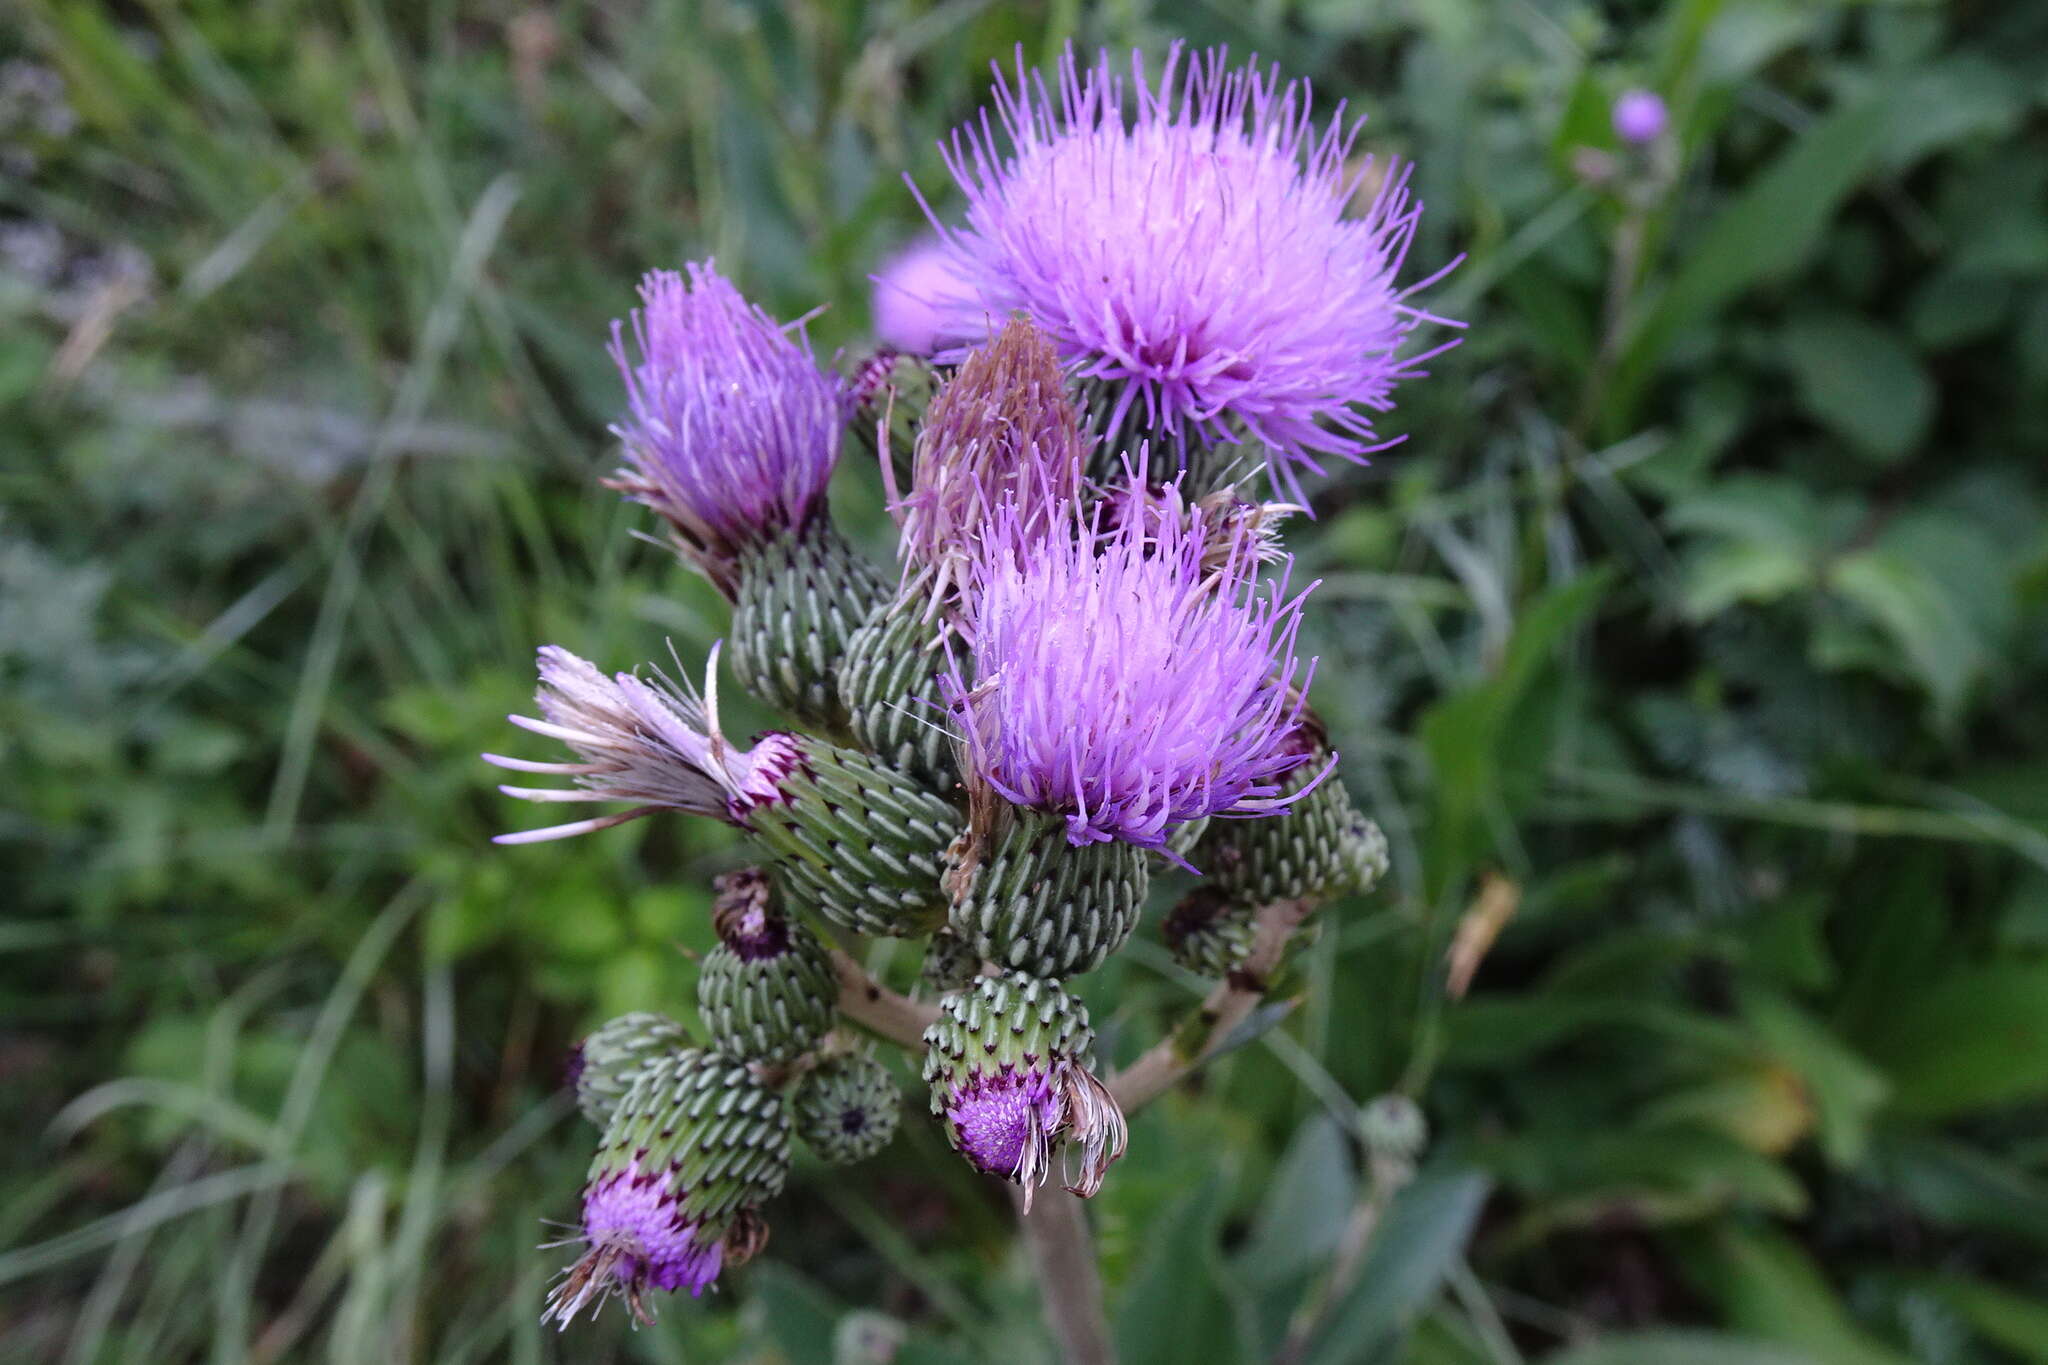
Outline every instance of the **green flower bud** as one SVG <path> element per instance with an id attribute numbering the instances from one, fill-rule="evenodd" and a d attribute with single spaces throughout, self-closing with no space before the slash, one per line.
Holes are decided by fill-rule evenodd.
<path id="1" fill-rule="evenodd" d="M 719 879 L 713 922 L 722 942 L 703 961 L 698 984 L 698 1007 L 714 1047 L 727 1055 L 750 1062 L 777 1064 L 789 1062 L 813 1047 L 832 1025 L 838 983 L 826 949 L 813 933 L 776 907 L 768 877 L 756 869 L 745 869 Z"/>
<path id="2" fill-rule="evenodd" d="M 734 675 L 755 696 L 798 720 L 838 737 L 848 734 L 846 709 L 840 702 L 838 672 L 850 636 L 890 595 L 882 576 L 821 518 L 748 547 L 740 554 L 730 637 Z"/>
<path id="3" fill-rule="evenodd" d="M 607 1021 L 580 1043 L 570 1061 L 572 1083 L 581 1112 L 602 1130 L 608 1123 L 621 1097 L 648 1063 L 691 1047 L 690 1035 L 682 1025 L 659 1013 L 635 1012 Z"/>
<path id="4" fill-rule="evenodd" d="M 878 1154 L 894 1138 L 902 1100 L 888 1069 L 870 1056 L 856 1055 L 829 1058 L 800 1077 L 792 1095 L 796 1132 L 821 1158 L 834 1165 L 851 1165 Z"/>
<path id="5" fill-rule="evenodd" d="M 948 920 L 952 931 L 982 957 L 996 964 L 1039 976 L 1060 977 L 1082 974 L 1096 967 L 1128 937 L 1141 914 L 1150 876 L 1144 850 L 1120 841 L 1071 846 L 1059 820 L 1018 812 L 993 838 L 985 854 L 976 861 L 965 840 L 948 852 L 948 883 L 955 893 Z"/>

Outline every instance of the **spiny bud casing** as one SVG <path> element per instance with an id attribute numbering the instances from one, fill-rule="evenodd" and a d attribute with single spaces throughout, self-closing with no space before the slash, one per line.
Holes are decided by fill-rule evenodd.
<path id="1" fill-rule="evenodd" d="M 1244 961 L 1253 948 L 1256 909 L 1252 904 L 1235 902 L 1214 885 L 1197 886 L 1175 904 L 1161 925 L 1162 936 L 1175 961 L 1189 970 L 1208 977 L 1223 978 Z"/>
<path id="2" fill-rule="evenodd" d="M 778 799 L 748 809 L 744 820 L 759 845 L 775 857 L 778 881 L 790 901 L 841 926 L 866 935 L 921 937 L 943 921 L 947 902 L 939 884 L 943 852 L 960 831 L 960 812 L 901 772 L 864 754 L 808 739 L 798 739 L 802 761 L 778 780 Z"/>
<path id="3" fill-rule="evenodd" d="M 1149 877 L 1144 850 L 1120 840 L 1073 846 L 1059 820 L 1013 811 L 983 853 L 965 838 L 948 851 L 948 884 L 954 895 L 948 925 L 963 942 L 988 961 L 1037 976 L 1066 977 L 1093 970 L 1126 940 L 1142 913 Z"/>
<path id="4" fill-rule="evenodd" d="M 738 557 L 731 633 L 733 673 L 752 695 L 802 722 L 839 737 L 848 734 L 846 707 L 841 703 L 838 673 L 850 636 L 890 595 L 879 573 L 821 518 L 749 546 Z"/>
<path id="5" fill-rule="evenodd" d="M 1214 820 L 1190 858 L 1216 888 L 1234 902 L 1261 905 L 1284 899 L 1323 899 L 1368 891 L 1383 877 L 1388 865 L 1388 843 L 1376 823 L 1357 811 L 1336 773 L 1332 773 L 1285 812 L 1251 820 Z M 1290 794 L 1321 769 L 1320 757 L 1296 770 L 1282 788 Z"/>
<path id="6" fill-rule="evenodd" d="M 792 1095 L 796 1132 L 822 1159 L 833 1165 L 852 1165 L 876 1155 L 894 1138 L 902 1099 L 886 1067 L 865 1054 L 829 1058 L 800 1077 Z"/>
<path id="7" fill-rule="evenodd" d="M 674 1020 L 654 1012 L 635 1012 L 606 1021 L 579 1044 L 572 1060 L 573 1084 L 580 1112 L 601 1130 L 607 1125 L 620 1100 L 648 1063 L 692 1047 L 688 1030 Z"/>
<path id="8" fill-rule="evenodd" d="M 722 943 L 704 958 L 698 982 L 698 1006 L 713 1045 L 724 1054 L 749 1062 L 776 1064 L 787 1063 L 812 1048 L 831 1026 L 838 984 L 826 949 L 812 932 L 776 906 L 767 876 L 752 868 L 720 878 L 713 920 Z"/>

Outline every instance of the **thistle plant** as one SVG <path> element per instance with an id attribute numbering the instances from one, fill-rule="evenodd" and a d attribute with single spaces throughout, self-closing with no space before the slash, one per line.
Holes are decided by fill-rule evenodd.
<path id="1" fill-rule="evenodd" d="M 598 816 L 499 837 L 505 843 L 541 842 L 677 812 L 737 828 L 753 863 L 716 881 L 713 949 L 697 973 L 698 1029 L 645 1012 L 605 1023 L 582 1046 L 575 1088 L 600 1136 L 569 1268 L 548 1307 L 561 1323 L 611 1293 L 644 1316 L 653 1291 L 702 1290 L 760 1248 L 795 1136 L 829 1163 L 857 1164 L 888 1146 L 903 1108 L 899 1074 L 872 1052 L 878 1040 L 909 1052 L 943 1136 L 973 1170 L 1013 1186 L 1033 1239 L 1085 1236 L 1085 1221 L 1044 1216 L 1044 1182 L 1092 1197 L 1128 1147 L 1126 1115 L 1208 1060 L 1272 985 L 1291 936 L 1328 902 L 1369 889 L 1386 868 L 1386 841 L 1349 800 L 1337 754 L 1307 703 L 1315 665 L 1298 648 L 1315 583 L 1297 584 L 1282 536 L 1323 456 L 1359 459 L 1388 443 L 1372 423 L 1420 359 L 1407 338 L 1427 317 L 1398 278 L 1417 215 L 1402 173 L 1361 170 L 1341 110 L 1319 129 L 1306 87 L 1175 48 L 1156 83 L 1065 57 L 1052 94 L 1021 71 L 994 87 L 1004 144 L 984 117 L 948 144 L 968 218 L 878 287 L 921 293 L 915 338 L 893 298 L 890 339 L 933 360 L 883 350 L 839 378 L 706 263 L 647 277 L 640 307 L 612 338 L 628 394 L 617 488 L 661 516 L 676 554 L 732 601 L 733 674 L 792 724 L 737 745 L 719 728 L 720 647 L 710 649 L 700 689 L 678 668 L 607 671 L 554 644 L 540 648 L 536 716 L 512 720 L 570 757 L 488 759 L 563 784 L 502 789 L 527 801 L 605 804 Z M 1199 1009 L 1118 1070 L 1095 1045 L 1090 977 L 1150 915 L 1182 962 L 1219 980 Z M 872 441 L 900 540 L 894 587 L 831 529 L 824 487 L 849 429 Z M 863 967 L 863 939 L 921 940 L 892 984 Z"/>

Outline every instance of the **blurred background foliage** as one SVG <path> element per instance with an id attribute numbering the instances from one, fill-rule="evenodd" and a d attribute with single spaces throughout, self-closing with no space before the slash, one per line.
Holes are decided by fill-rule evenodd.
<path id="1" fill-rule="evenodd" d="M 569 1218 L 590 1142 L 555 1089 L 566 1045 L 607 1013 L 688 1002 L 710 877 L 734 860 L 723 830 L 664 820 L 541 849 L 493 850 L 488 835 L 521 822 L 474 755 L 505 742 L 544 640 L 618 666 L 706 647 L 725 608 L 631 533 L 643 520 L 597 487 L 620 394 L 601 344 L 642 269 L 712 253 L 744 289 L 851 353 L 864 345 L 866 274 L 919 226 L 902 174 L 942 191 L 934 140 L 977 105 L 990 58 L 1185 38 L 1259 51 L 1370 117 L 1362 146 L 1416 161 L 1424 269 L 1465 253 L 1431 306 L 1470 323 L 1464 344 L 1401 394 L 1402 448 L 1328 487 L 1292 545 L 1321 578 L 1317 687 L 1354 791 L 1394 839 L 1390 886 L 1326 915 L 1291 1016 L 1146 1113 L 1096 1212 L 1126 1361 L 1670 1364 L 2048 1361 L 2048 287 L 2048 10 L 2036 4 L 1271 0 L 1177 5 L 811 0 L 788 4 L 28 0 L 0 37 L 0 1140 L 0 1356 L 31 1361 L 1049 1360 L 1004 1206 L 920 1124 L 851 1176 L 800 1169 L 765 1259 L 652 1329 L 540 1330 L 545 1218 Z M 1130 1056 L 1193 996 L 1162 951 L 1141 942 L 1085 984 L 1115 1056 Z M 1433 1137 L 1416 1169 L 1374 1158 L 1361 1102 L 1393 1090 L 1420 1102 Z M 1670 100 L 1674 133 L 1647 155 L 1617 147 L 1606 111 L 1632 85 Z M 886 554 L 875 480 L 856 458 L 838 481 L 842 520 Z"/>

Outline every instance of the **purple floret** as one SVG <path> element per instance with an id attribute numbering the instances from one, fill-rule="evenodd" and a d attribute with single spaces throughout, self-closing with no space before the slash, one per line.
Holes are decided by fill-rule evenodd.
<path id="1" fill-rule="evenodd" d="M 1232 68 L 1220 48 L 1184 63 L 1177 44 L 1155 85 L 1134 52 L 1128 81 L 1113 73 L 1106 51 L 1085 71 L 1070 48 L 1055 75 L 1056 92 L 1022 65 L 993 87 L 995 112 L 959 129 L 943 150 L 968 203 L 965 227 L 940 230 L 968 287 L 937 329 L 942 336 L 978 339 L 1011 310 L 1022 310 L 1050 334 L 1073 373 L 1109 386 L 1111 437 L 1151 436 L 1181 442 L 1250 437 L 1270 447 L 1275 478 L 1298 501 L 1301 472 L 1322 472 L 1326 456 L 1358 461 L 1392 443 L 1373 427 L 1373 414 L 1390 410 L 1394 385 L 1440 349 L 1404 355 L 1410 331 L 1433 318 L 1407 301 L 1427 280 L 1404 286 L 1397 281 L 1422 208 L 1409 195 L 1407 167 L 1351 157 L 1358 128 L 1339 106 L 1319 125 L 1306 83 L 1281 83 L 1276 69 Z"/>
<path id="2" fill-rule="evenodd" d="M 552 1318 L 564 1327 L 585 1307 L 618 1293 L 638 1320 L 652 1320 L 641 1298 L 647 1290 L 675 1291 L 687 1288 L 695 1297 L 717 1280 L 726 1256 L 723 1238 L 684 1218 L 678 1193 L 669 1173 L 642 1171 L 636 1163 L 594 1182 L 584 1192 L 581 1241 L 586 1251 L 553 1291 L 543 1321 Z"/>

